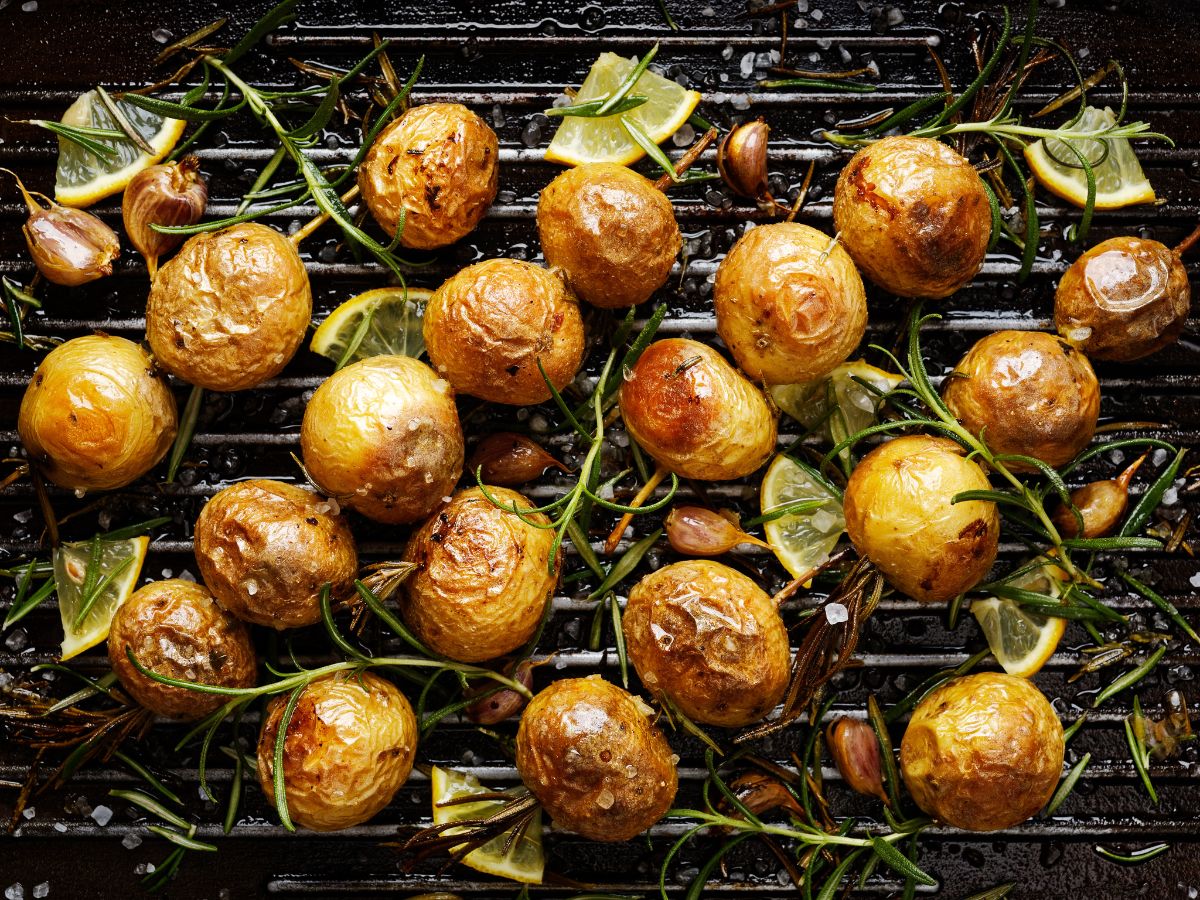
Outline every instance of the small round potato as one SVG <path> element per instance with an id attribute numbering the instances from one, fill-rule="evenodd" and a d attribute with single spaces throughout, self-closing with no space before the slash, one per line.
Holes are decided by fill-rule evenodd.
<path id="1" fill-rule="evenodd" d="M 1088 250 L 1064 273 L 1055 295 L 1055 324 L 1060 335 L 1079 350 L 1096 359 L 1127 362 L 1152 354 L 1179 339 L 1190 310 L 1191 293 L 1187 272 L 1178 254 L 1157 241 L 1133 237 L 1117 237 L 1105 241 Z"/>
<path id="2" fill-rule="evenodd" d="M 389 804 L 412 770 L 418 739 L 418 726 L 408 699 L 390 682 L 368 671 L 359 673 L 341 672 L 311 681 L 301 692 L 286 731 L 283 753 L 284 784 L 289 814 L 294 822 L 313 831 L 334 831 L 359 825 L 373 817 Z M 267 708 L 257 745 L 259 783 L 269 802 L 274 803 L 274 757 L 279 725 L 288 699 L 286 694 L 275 697 Z"/>
<path id="3" fill-rule="evenodd" d="M 262 224 L 244 223 L 213 233 L 203 233 L 190 238 L 175 257 L 160 269 L 152 285 L 146 311 L 146 335 L 158 363 L 170 373 L 194 385 L 214 391 L 235 391 L 251 388 L 279 374 L 295 354 L 305 335 L 311 319 L 312 301 L 308 275 L 294 245 L 280 233 Z"/>
<path id="4" fill-rule="evenodd" d="M 124 688 L 139 704 L 156 714 L 171 719 L 187 721 L 203 718 L 227 701 L 228 697 L 163 684 L 140 672 L 128 658 L 130 649 L 140 665 L 158 675 L 196 683 L 231 688 L 250 688 L 256 681 L 256 657 L 247 626 L 219 606 L 207 588 L 190 581 L 173 579 L 150 583 L 133 593 L 115 613 L 108 638 L 108 655 L 111 668 Z"/>
<path id="5" fill-rule="evenodd" d="M 452 244 L 473 231 L 495 199 L 498 186 L 498 139 L 494 132 L 482 119 L 462 105 L 450 103 L 432 103 L 413 107 L 379 134 L 359 167 L 358 184 L 363 197 L 374 218 L 389 236 L 394 236 L 402 214 L 405 218 L 400 243 L 414 249 L 432 249 Z"/>
<path id="6" fill-rule="evenodd" d="M 677 760 L 661 731 L 651 722 L 652 710 L 633 695 L 595 676 L 558 680 L 537 694 L 522 714 L 516 743 L 516 766 L 521 778 L 557 826 L 599 842 L 628 841 L 660 820 L 670 807 L 677 791 Z"/>
<path id="7" fill-rule="evenodd" d="M 622 416 L 630 436 L 661 465 L 682 477 L 704 480 L 728 480 L 742 477 L 758 469 L 775 452 L 777 421 L 760 390 L 738 373 L 718 352 L 703 344 L 688 339 L 666 339 L 650 343 L 626 377 L 618 395 Z"/>
<path id="8" fill-rule="evenodd" d="M 845 492 L 844 511 L 848 533 L 857 551 L 877 565 L 892 585 L 908 596 L 923 602 L 946 601 L 974 587 L 989 571 L 998 550 L 999 518 L 994 502 L 972 500 L 953 504 L 954 496 L 964 491 L 990 489 L 989 481 L 979 465 L 965 458 L 961 446 L 947 439 L 913 434 L 880 445 L 864 457 L 852 473 Z"/>
<path id="9" fill-rule="evenodd" d="M 948 408 L 970 432 L 984 441 L 994 453 L 1026 455 L 1058 468 L 1072 459 L 1089 443 L 1094 434 L 1099 413 L 1099 384 L 1087 357 L 1055 335 L 1031 331 L 1001 331 L 986 335 L 975 343 L 946 380 L 943 395 Z M 1013 468 L 1032 469 L 1017 463 Z"/>
<path id="10" fill-rule="evenodd" d="M 536 264 L 510 259 L 492 259 L 469 266 L 447 280 L 431 296 L 424 311 L 424 338 L 431 365 L 459 391 L 495 403 L 526 405 L 548 401 L 552 395 L 538 367 L 539 360 L 550 382 L 560 390 L 575 377 L 584 356 L 584 327 L 577 300 L 559 277 Z"/>
<path id="11" fill-rule="evenodd" d="M 379 356 L 362 360 L 338 371 L 318 387 L 305 410 L 301 432 L 301 449 L 306 470 L 323 492 L 369 518 L 389 524 L 406 524 L 425 518 L 449 496 L 462 473 L 464 444 L 452 387 L 421 362 L 406 356 Z"/>
<path id="12" fill-rule="evenodd" d="M 276 481 L 252 480 L 228 486 L 210 498 L 197 519 L 194 538 L 195 555 L 204 581 L 223 607 L 244 621 L 282 630 L 313 624 L 321 620 L 320 592 L 327 582 L 335 593 L 350 587 L 358 569 L 355 541 L 344 518 L 331 511 L 331 503 L 309 490 Z"/>
<path id="13" fill-rule="evenodd" d="M 1064 753 L 1063 728 L 1050 703 L 1031 681 L 1001 673 L 978 673 L 951 680 L 927 695 L 916 707 L 902 740 L 900 758 L 904 782 L 919 807 L 932 817 L 955 827 L 975 831 L 990 831 L 1012 827 L 1038 813 L 1049 800 L 1061 776 Z"/>
<path id="14" fill-rule="evenodd" d="M 567 169 L 542 190 L 537 209 L 538 233 L 547 265 L 563 272 L 569 285 L 580 298 L 600 308 L 624 308 L 641 304 L 666 282 L 682 242 L 670 200 L 652 182 L 625 166 L 606 163 L 590 163 Z"/>
<path id="15" fill-rule="evenodd" d="M 104 490 L 123 487 L 150 471 L 165 455 L 174 440 L 177 427 L 177 406 L 164 378 L 141 347 L 123 338 L 99 334 L 75 338 L 51 350 L 35 371 L 20 404 L 17 428 L 30 460 L 55 484 L 74 490 Z"/>
<path id="16" fill-rule="evenodd" d="M 660 569 L 644 577 L 630 592 L 622 623 L 628 655 L 648 692 L 667 695 L 692 721 L 735 728 L 760 720 L 777 705 L 789 681 L 790 657 L 788 633 L 771 598 L 748 577 L 720 563 L 704 560 L 687 560 Z"/>
<path id="17" fill-rule="evenodd" d="M 833 208 L 835 229 L 856 265 L 879 287 L 903 297 L 946 298 L 971 281 L 983 264 L 991 231 L 991 210 L 982 180 L 970 162 L 939 140 L 893 135 L 857 151 L 842 171 L 836 186 Z"/>
<path id="18" fill-rule="evenodd" d="M 743 371 L 753 378 L 770 384 L 788 384 L 821 379 L 849 357 L 863 337 L 868 317 L 864 285 L 848 253 L 826 235 L 804 224 L 778 223 L 753 228 L 740 239 L 719 266 L 714 287 L 714 300 L 719 334 Z"/>
<path id="19" fill-rule="evenodd" d="M 560 558 L 556 558 L 552 574 L 549 567 L 555 532 L 547 528 L 540 529 L 492 503 L 478 487 L 459 492 L 410 537 L 403 559 L 419 566 L 402 587 L 400 607 L 404 620 L 427 646 L 442 655 L 463 662 L 482 662 L 518 649 L 532 637 L 557 583 Z M 504 488 L 488 487 L 488 494 L 505 506 L 529 511 L 533 505 L 521 494 Z M 524 514 L 531 521 L 550 524 L 544 514 Z"/>

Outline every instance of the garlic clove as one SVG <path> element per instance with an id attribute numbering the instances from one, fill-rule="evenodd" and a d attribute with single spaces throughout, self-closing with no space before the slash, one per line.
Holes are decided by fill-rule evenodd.
<path id="1" fill-rule="evenodd" d="M 744 543 L 768 546 L 764 541 L 745 532 L 736 522 L 736 518 L 700 506 L 679 506 L 673 508 L 666 518 L 665 529 L 668 540 L 673 549 L 682 554 L 693 556 L 709 556 L 722 554 Z"/>
<path id="2" fill-rule="evenodd" d="M 1069 507 L 1061 505 L 1053 512 L 1052 520 L 1055 526 L 1063 536 L 1093 538 L 1108 535 L 1116 529 L 1124 515 L 1128 502 L 1128 489 L 1132 478 L 1145 458 L 1144 453 L 1116 478 L 1089 483 L 1070 493 L 1071 502 L 1078 510 L 1083 521 L 1082 532 L 1079 527 L 1079 522 Z"/>
<path id="3" fill-rule="evenodd" d="M 882 769 L 879 742 L 872 726 L 862 721 L 842 716 L 829 724 L 826 735 L 827 743 L 835 764 L 850 788 L 863 795 L 878 797 L 886 803 L 888 799 L 882 783 Z"/>
<path id="4" fill-rule="evenodd" d="M 738 195 L 758 201 L 773 202 L 768 185 L 768 145 L 769 127 L 762 118 L 736 126 L 728 133 L 718 149 L 718 170 L 726 185 Z"/>
<path id="5" fill-rule="evenodd" d="M 521 485 L 538 477 L 551 467 L 569 473 L 568 468 L 531 439 L 519 434 L 501 432 L 486 436 L 476 448 L 467 466 L 468 473 L 473 474 L 482 467 L 481 478 L 485 484 L 504 486 Z"/>
<path id="6" fill-rule="evenodd" d="M 178 163 L 153 165 L 136 174 L 126 188 L 122 202 L 123 221 L 131 243 L 146 259 L 151 278 L 156 274 L 158 258 L 178 246 L 185 238 L 181 234 L 166 234 L 155 230 L 150 226 L 182 226 L 196 224 L 202 217 L 206 208 L 208 193 L 207 184 L 199 172 L 199 159 L 188 155 Z"/>
<path id="7" fill-rule="evenodd" d="M 493 691 L 497 683 L 487 680 L 476 692 L 480 696 L 465 709 L 468 720 L 476 724 L 485 725 L 497 724 L 519 714 L 528 701 L 523 695 L 514 690 L 503 687 Z M 532 676 L 533 662 L 523 659 L 509 675 L 527 688 L 532 687 Z"/>

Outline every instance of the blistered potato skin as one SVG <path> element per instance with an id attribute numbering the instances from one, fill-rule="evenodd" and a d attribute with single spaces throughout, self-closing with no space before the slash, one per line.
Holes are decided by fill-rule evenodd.
<path id="1" fill-rule="evenodd" d="M 71 339 L 52 350 L 36 369 L 23 397 L 18 416 L 18 432 L 29 457 L 50 480 L 64 488 L 80 490 L 105 490 L 123 487 L 145 474 L 164 457 L 174 440 L 177 427 L 177 405 L 165 379 L 141 347 L 123 338 L 97 334 Z"/>
<path id="2" fill-rule="evenodd" d="M 1001 673 L 980 673 L 953 679 L 929 694 L 917 706 L 901 742 L 900 759 L 903 779 L 917 806 L 936 819 L 965 830 L 990 831 L 1012 827 L 1038 813 L 1048 803 L 1062 772 L 1064 750 L 1063 727 L 1046 697 L 1028 680 Z"/>
<path id="3" fill-rule="evenodd" d="M 402 210 L 406 216 L 400 244 L 417 249 L 432 249 L 452 244 L 473 231 L 495 199 L 498 187 L 498 140 L 493 130 L 465 106 L 451 103 L 431 103 L 413 107 L 379 134 L 359 167 L 358 182 L 363 198 L 376 220 L 389 236 L 394 236 Z"/>
<path id="4" fill-rule="evenodd" d="M 748 577 L 720 563 L 704 560 L 688 560 L 667 566 L 644 577 L 630 592 L 623 620 L 627 653 L 644 685 L 651 694 L 666 694 L 693 722 L 729 727 L 743 726 L 762 719 L 779 701 L 788 683 L 790 662 L 788 635 L 772 599 Z"/>
<path id="5" fill-rule="evenodd" d="M 355 541 L 343 516 L 331 514 L 329 502 L 309 490 L 276 481 L 250 480 L 226 487 L 213 496 L 202 509 L 195 526 L 194 549 L 203 580 L 223 607 L 244 621 L 281 630 L 313 624 L 321 620 L 320 591 L 327 582 L 335 593 L 349 589 L 358 569 Z"/>
<path id="6" fill-rule="evenodd" d="M 163 684 L 137 671 L 126 652 L 130 649 L 142 666 L 161 676 L 230 688 L 250 688 L 256 683 L 256 657 L 247 626 L 219 606 L 204 586 L 180 578 L 150 583 L 133 593 L 114 615 L 108 640 L 109 663 L 124 689 L 144 707 L 161 716 L 182 721 L 197 720 L 216 710 L 230 698 Z"/>
<path id="7" fill-rule="evenodd" d="M 670 200 L 646 178 L 624 166 L 607 163 L 591 163 L 569 168 L 558 176 L 540 193 L 537 214 L 538 233 L 547 265 L 563 272 L 569 285 L 580 298 L 596 306 L 606 308 L 625 308 L 643 303 L 667 280 L 682 242 Z"/>
<path id="8" fill-rule="evenodd" d="M 557 583 L 561 559 L 556 558 L 553 573 L 548 570 L 555 532 L 537 528 L 491 503 L 478 487 L 458 492 L 445 507 L 432 515 L 409 539 L 403 558 L 419 566 L 402 587 L 400 609 L 405 622 L 425 644 L 439 654 L 464 662 L 482 662 L 516 650 L 532 637 Z M 487 491 L 499 504 L 528 511 L 534 505 L 519 492 L 490 486 Z M 550 520 L 540 513 L 525 514 L 530 521 L 548 524 Z"/>
<path id="9" fill-rule="evenodd" d="M 447 280 L 434 293 L 427 303 L 422 327 L 431 365 L 459 391 L 495 403 L 526 405 L 547 401 L 552 396 L 538 368 L 539 359 L 550 382 L 560 390 L 574 378 L 584 358 L 584 327 L 577 300 L 559 277 L 536 264 L 510 259 L 491 259 L 469 266 Z"/>
<path id="10" fill-rule="evenodd" d="M 311 320 L 312 302 L 308 274 L 293 244 L 276 230 L 257 223 L 244 223 L 213 233 L 194 235 L 158 273 L 151 287 L 146 314 L 147 339 L 160 366 L 193 385 L 216 391 L 236 391 L 250 388 L 279 374 L 298 350 Z"/>
<path id="11" fill-rule="evenodd" d="M 426 365 L 409 357 L 379 355 L 340 369 L 318 387 L 306 408 L 301 429 L 301 452 L 309 474 L 324 493 L 375 521 L 391 524 L 413 523 L 430 514 L 452 491 L 462 473 L 464 445 L 452 388 Z"/>
<path id="12" fill-rule="evenodd" d="M 991 215 L 985 188 L 974 167 L 950 147 L 933 139 L 896 136 L 883 139 L 859 150 L 842 170 L 836 186 L 833 208 L 835 230 L 857 266 L 877 285 L 902 297 L 945 298 L 967 284 L 982 267 L 990 237 Z"/>
<path id="13" fill-rule="evenodd" d="M 758 469 L 775 450 L 777 421 L 760 390 L 738 373 L 715 349 L 688 339 L 666 339 L 650 343 L 626 377 L 619 394 L 620 407 L 627 430 L 640 446 L 665 468 L 683 477 L 704 480 L 728 480 L 742 477 Z"/>
<path id="14" fill-rule="evenodd" d="M 1089 443 L 1095 431 L 1099 413 L 1099 384 L 1087 357 L 1055 335 L 1028 331 L 999 331 L 983 336 L 965 355 L 945 383 L 943 397 L 950 410 L 973 435 L 980 436 L 994 453 L 1028 455 L 1057 468 L 1072 459 Z M 1015 468 L 1032 468 L 1015 463 Z"/>
<path id="15" fill-rule="evenodd" d="M 1130 236 L 1111 238 L 1089 249 L 1064 273 L 1055 294 L 1055 323 L 1060 336 L 1094 359 L 1123 362 L 1136 360 L 1158 351 L 1179 339 L 1190 311 L 1191 291 L 1186 270 L 1179 256 L 1160 242 Z"/>
<path id="16" fill-rule="evenodd" d="M 387 806 L 411 773 L 418 741 L 418 728 L 412 708 L 398 687 L 370 672 L 352 673 L 340 672 L 311 681 L 302 691 L 287 729 L 284 745 L 283 772 L 289 813 L 295 823 L 311 830 L 326 832 L 349 828 L 369 820 Z M 274 753 L 279 726 L 288 694 L 277 696 L 268 706 L 258 741 L 258 772 L 260 785 L 269 803 L 274 803 Z"/>
<path id="17" fill-rule="evenodd" d="M 975 586 L 986 574 L 996 558 L 1000 522 L 994 502 L 981 501 L 952 502 L 953 496 L 964 491 L 991 489 L 987 477 L 975 462 L 965 459 L 961 447 L 948 439 L 916 435 L 903 437 L 884 443 L 867 454 L 853 471 L 845 492 L 844 509 L 848 533 L 858 553 L 870 559 L 898 590 L 922 602 L 946 601 Z"/>
<path id="18" fill-rule="evenodd" d="M 660 730 L 647 717 L 653 712 L 630 694 L 596 676 L 556 681 L 536 695 L 522 714 L 516 745 L 516 765 L 522 779 L 557 826 L 598 842 L 618 842 L 631 839 L 659 821 L 671 805 L 677 791 L 677 759 Z"/>
<path id="19" fill-rule="evenodd" d="M 804 224 L 778 223 L 754 228 L 740 238 L 719 266 L 713 291 L 718 331 L 741 369 L 753 378 L 773 385 L 821 379 L 849 357 L 862 339 L 868 317 L 864 285 L 848 253 L 826 235 Z"/>

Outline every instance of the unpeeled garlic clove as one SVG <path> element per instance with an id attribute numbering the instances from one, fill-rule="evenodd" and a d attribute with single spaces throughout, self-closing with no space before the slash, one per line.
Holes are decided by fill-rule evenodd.
<path id="1" fill-rule="evenodd" d="M 475 724 L 488 725 L 498 724 L 518 714 L 524 707 L 528 701 L 525 696 L 514 690 L 504 687 L 492 692 L 496 683 L 488 679 L 478 691 L 480 697 L 465 708 L 467 718 Z M 508 673 L 512 678 L 527 688 L 532 687 L 532 675 L 533 663 L 528 660 L 523 660 L 516 666 L 514 671 Z"/>
<path id="2" fill-rule="evenodd" d="M 468 472 L 473 474 L 482 467 L 481 480 L 486 484 L 505 486 L 515 486 L 523 484 L 539 476 L 549 468 L 555 468 L 568 473 L 568 468 L 531 439 L 515 433 L 502 432 L 486 436 L 476 448 L 467 466 Z"/>
<path id="3" fill-rule="evenodd" d="M 878 797 L 886 803 L 888 799 L 882 783 L 882 770 L 879 743 L 873 728 L 863 721 L 842 716 L 829 724 L 826 735 L 827 743 L 836 766 L 850 788 L 861 794 Z"/>
<path id="4" fill-rule="evenodd" d="M 1078 510 L 1083 521 L 1083 529 L 1069 507 L 1059 505 L 1052 517 L 1055 526 L 1064 537 L 1096 538 L 1110 534 L 1116 529 L 1124 515 L 1128 502 L 1128 490 L 1131 479 L 1145 458 L 1144 454 L 1136 460 L 1117 478 L 1089 483 L 1070 493 L 1071 502 Z"/>
<path id="5" fill-rule="evenodd" d="M 664 525 L 668 540 L 673 549 L 682 554 L 693 556 L 707 556 L 723 554 L 744 542 L 768 547 L 764 542 L 741 529 L 731 517 L 704 507 L 694 506 L 678 506 L 673 508 L 666 518 Z"/>
<path id="6" fill-rule="evenodd" d="M 718 149 L 718 170 L 725 183 L 735 194 L 758 201 L 773 202 L 768 185 L 768 145 L 769 127 L 762 118 L 736 126 L 727 134 Z"/>
<path id="7" fill-rule="evenodd" d="M 195 224 L 202 218 L 207 204 L 208 188 L 199 171 L 199 159 L 188 155 L 181 162 L 151 166 L 136 174 L 125 190 L 122 203 L 123 222 L 131 243 L 146 259 L 151 279 L 156 274 L 158 258 L 180 244 L 185 236 L 156 231 L 151 226 L 182 226 Z"/>

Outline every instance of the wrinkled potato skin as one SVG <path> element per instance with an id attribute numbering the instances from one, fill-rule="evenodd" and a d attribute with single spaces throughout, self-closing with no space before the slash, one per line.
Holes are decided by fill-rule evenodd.
<path id="1" fill-rule="evenodd" d="M 195 526 L 194 549 L 203 580 L 223 607 L 245 622 L 281 629 L 312 625 L 321 620 L 320 595 L 323 584 L 330 583 L 334 594 L 351 587 L 358 568 L 355 541 L 343 516 L 330 514 L 330 503 L 311 491 L 277 481 L 253 480 L 232 485 L 216 493 L 202 509 Z"/>
<path id="2" fill-rule="evenodd" d="M 645 302 L 667 280 L 682 243 L 670 200 L 645 177 L 622 165 L 595 163 L 569 168 L 553 180 L 540 194 L 537 213 L 538 233 L 547 265 L 563 272 L 572 289 L 582 299 L 601 308 L 625 308 Z"/>
<path id="3" fill-rule="evenodd" d="M 281 372 L 299 348 L 311 320 L 312 302 L 308 274 L 293 244 L 277 231 L 257 223 L 244 223 L 213 233 L 198 234 L 189 239 L 174 258 L 160 269 L 152 285 L 146 312 L 147 337 L 158 363 L 169 372 L 194 385 L 216 391 L 236 391 L 253 387 Z"/>
<path id="4" fill-rule="evenodd" d="M 704 560 L 687 560 L 662 568 L 644 577 L 631 591 L 622 621 L 627 653 L 648 692 L 667 695 L 692 721 L 735 728 L 761 720 L 780 700 L 789 680 L 790 658 L 788 634 L 771 598 L 748 577 L 720 563 Z"/>
<path id="5" fill-rule="evenodd" d="M 1099 413 L 1099 384 L 1087 357 L 1055 335 L 1026 331 L 1000 331 L 981 337 L 956 366 L 952 377 L 947 378 L 942 396 L 950 410 L 973 435 L 981 436 L 995 453 L 1028 455 L 1057 468 L 1072 459 L 1089 443 L 1095 431 Z M 1033 468 L 1015 463 L 1014 468 Z"/>
<path id="6" fill-rule="evenodd" d="M 400 244 L 417 249 L 432 249 L 452 244 L 473 231 L 495 199 L 498 186 L 498 138 L 489 126 L 462 104 L 431 103 L 411 108 L 405 115 L 382 130 L 359 167 L 358 184 L 364 199 L 377 222 L 389 236 L 394 236 L 402 209 L 407 213 Z"/>
<path id="7" fill-rule="evenodd" d="M 560 390 L 574 378 L 584 358 L 584 327 L 577 300 L 559 277 L 536 264 L 510 259 L 491 259 L 469 266 L 447 280 L 433 293 L 425 308 L 423 331 L 430 364 L 459 391 L 495 403 L 526 405 L 547 401 L 552 396 L 537 366 L 539 358 L 551 383 Z"/>
<path id="8" fill-rule="evenodd" d="M 198 720 L 218 708 L 230 698 L 162 684 L 139 672 L 128 658 L 126 649 L 131 649 L 141 665 L 157 674 L 198 683 L 234 688 L 252 688 L 256 681 L 256 657 L 247 626 L 219 606 L 206 587 L 180 578 L 150 583 L 133 593 L 115 613 L 108 639 L 108 659 L 123 688 L 142 706 L 163 717 L 184 721 Z"/>
<path id="9" fill-rule="evenodd" d="M 684 339 L 665 339 L 649 344 L 620 388 L 620 408 L 628 433 L 660 464 L 682 477 L 704 480 L 728 480 L 742 477 L 758 469 L 775 451 L 777 421 L 761 392 L 734 369 L 717 351 L 697 342 Z"/>
<path id="10" fill-rule="evenodd" d="M 313 831 L 335 831 L 362 824 L 384 809 L 408 778 L 414 762 L 418 738 L 417 723 L 410 704 L 397 687 L 370 672 L 342 673 L 313 680 L 302 692 L 289 723 L 284 744 L 283 769 L 289 813 L 294 822 Z M 276 697 L 268 706 L 258 742 L 258 772 L 260 785 L 269 803 L 274 804 L 274 755 L 277 733 L 287 699 L 287 694 Z"/>
<path id="11" fill-rule="evenodd" d="M 779 223 L 754 228 L 741 237 L 719 266 L 713 289 L 718 332 L 741 368 L 753 378 L 770 384 L 792 383 L 821 379 L 849 357 L 864 335 L 867 319 L 865 287 L 848 253 L 826 235 L 804 224 Z"/>
<path id="12" fill-rule="evenodd" d="M 677 759 L 660 730 L 647 717 L 653 712 L 630 694 L 595 675 L 587 678 L 564 679 L 554 682 L 535 696 L 521 717 L 516 746 L 516 765 L 523 781 L 558 826 L 600 843 L 630 840 L 660 820 L 672 804 L 677 788 Z"/>
<path id="13" fill-rule="evenodd" d="M 177 428 L 177 406 L 164 378 L 141 347 L 123 338 L 97 334 L 71 339 L 52 350 L 36 369 L 23 397 L 18 416 L 18 432 L 29 457 L 51 481 L 64 488 L 80 490 L 105 490 L 123 487 L 145 474 L 163 458 L 174 441 Z"/>
<path id="14" fill-rule="evenodd" d="M 344 367 L 320 385 L 306 407 L 301 430 L 301 447 L 305 468 L 324 493 L 373 520 L 389 524 L 407 524 L 424 518 L 441 504 L 442 498 L 450 495 L 462 473 L 464 445 L 452 388 L 422 362 L 408 357 L 378 356 Z"/>
<path id="15" fill-rule="evenodd" d="M 929 815 L 952 826 L 973 831 L 990 831 L 1012 827 L 1035 815 L 1048 803 L 1062 772 L 1064 750 L 1063 727 L 1046 697 L 1029 680 L 1000 673 L 980 673 L 950 680 L 923 699 L 916 708 L 902 740 L 900 757 L 903 779 L 918 806 Z"/>
<path id="16" fill-rule="evenodd" d="M 990 205 L 982 182 L 972 164 L 948 146 L 933 139 L 891 136 L 858 151 L 841 172 L 836 186 L 833 209 L 835 229 L 856 265 L 877 285 L 902 297 L 945 298 L 971 281 L 984 262 L 991 229 Z"/>
<path id="17" fill-rule="evenodd" d="M 849 535 L 857 551 L 877 565 L 894 587 L 920 602 L 946 601 L 976 585 L 988 573 L 998 550 L 999 517 L 994 503 L 979 500 L 952 504 L 952 498 L 962 491 L 990 489 L 989 480 L 977 464 L 964 458 L 961 447 L 948 439 L 916 435 L 894 439 L 870 451 L 853 471 L 845 492 L 844 511 Z"/>
<path id="18" fill-rule="evenodd" d="M 1122 362 L 1136 360 L 1156 352 L 1179 339 L 1190 311 L 1191 291 L 1185 267 L 1177 254 L 1159 242 L 1135 237 L 1117 237 L 1102 242 L 1084 253 L 1063 275 L 1055 295 L 1055 323 L 1060 336 L 1091 358 Z M 1085 338 L 1074 333 L 1083 328 L 1091 329 Z"/>
<path id="19" fill-rule="evenodd" d="M 463 662 L 482 662 L 518 649 L 533 635 L 557 583 L 561 559 L 556 560 L 553 575 L 548 570 L 555 532 L 537 528 L 492 504 L 477 487 L 460 492 L 411 536 L 403 558 L 419 566 L 402 587 L 400 610 L 405 621 L 425 644 L 441 655 Z M 501 504 L 527 510 L 534 506 L 524 495 L 499 487 L 489 487 L 488 492 Z M 526 514 L 531 521 L 549 524 L 544 514 Z"/>

